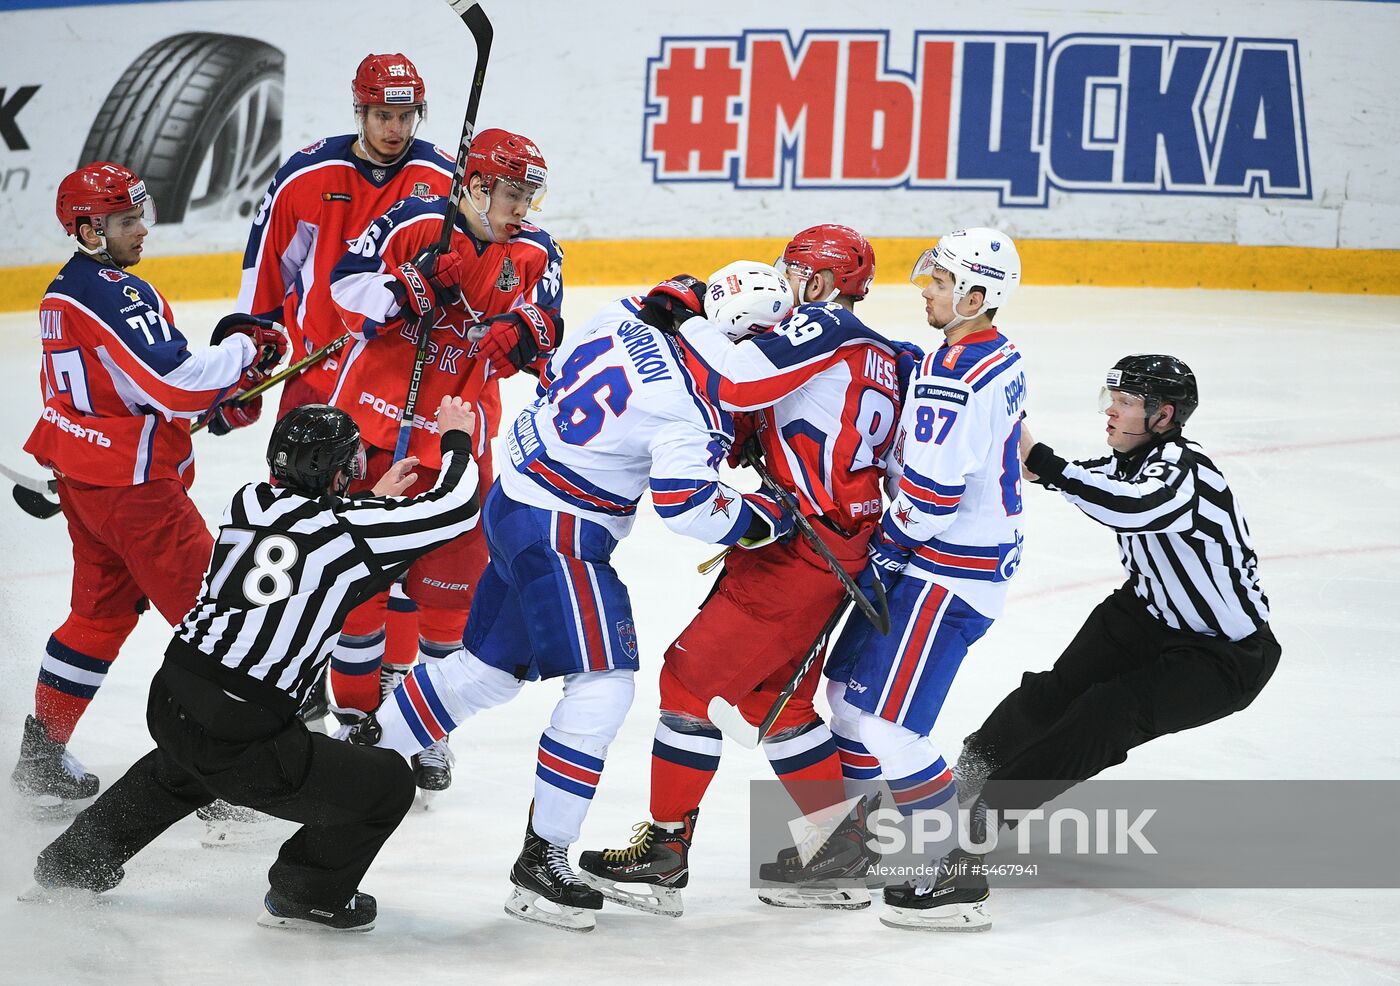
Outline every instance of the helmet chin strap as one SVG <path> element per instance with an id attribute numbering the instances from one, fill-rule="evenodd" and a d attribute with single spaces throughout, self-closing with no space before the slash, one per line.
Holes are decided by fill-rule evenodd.
<path id="1" fill-rule="evenodd" d="M 960 295 L 954 294 L 953 318 L 946 324 L 940 328 L 945 334 L 981 316 L 988 306 L 985 301 L 976 312 L 970 315 L 960 315 L 957 308 L 967 296 L 967 291 Z"/>
<path id="2" fill-rule="evenodd" d="M 99 238 L 99 244 L 97 248 L 89 248 L 83 242 L 80 234 L 75 237 L 77 247 L 80 251 L 96 260 L 104 262 L 113 267 L 124 267 L 113 258 L 108 249 L 105 233 L 100 231 L 96 233 Z M 96 231 L 99 228 L 95 225 L 91 227 Z"/>
<path id="3" fill-rule="evenodd" d="M 485 197 L 485 204 L 480 209 L 476 206 L 470 190 L 470 184 L 463 188 L 462 194 L 466 197 L 468 203 L 480 221 L 489 239 L 494 242 L 497 237 L 488 216 L 491 205 L 491 193 L 483 177 L 482 184 L 482 190 Z"/>

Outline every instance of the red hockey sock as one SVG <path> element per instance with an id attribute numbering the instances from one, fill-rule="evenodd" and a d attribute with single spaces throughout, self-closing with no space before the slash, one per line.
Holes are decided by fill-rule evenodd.
<path id="1" fill-rule="evenodd" d="M 691 811 L 698 807 L 718 767 L 722 748 L 722 735 L 707 719 L 702 705 L 679 681 L 664 664 L 660 677 L 661 703 L 662 708 L 656 731 L 652 755 L 650 815 L 657 822 L 680 822 Z"/>
<path id="2" fill-rule="evenodd" d="M 378 594 L 357 607 L 346 617 L 341 634 L 332 651 L 331 660 L 330 683 L 334 704 L 340 708 L 371 712 L 378 708 L 380 701 L 379 669 L 385 653 L 385 623 L 387 614 L 388 592 Z"/>
<path id="3" fill-rule="evenodd" d="M 418 646 L 420 658 L 441 659 L 461 648 L 464 628 L 468 617 L 467 610 L 423 605 L 417 610 L 417 622 L 419 634 Z"/>
<path id="4" fill-rule="evenodd" d="M 413 665 L 417 657 L 419 642 L 417 604 L 405 595 L 401 583 L 395 583 L 390 590 L 388 601 L 384 663 L 400 670 L 405 670 Z"/>
<path id="5" fill-rule="evenodd" d="M 761 744 L 776 775 L 803 814 L 811 814 L 845 799 L 843 774 L 837 745 L 829 729 L 815 711 L 810 698 L 792 697 Z M 760 690 L 740 703 L 740 711 L 751 721 L 761 721 L 771 707 L 775 696 Z"/>
<path id="6" fill-rule="evenodd" d="M 138 614 L 133 613 L 128 616 L 94 619 L 71 614 L 68 619 L 49 639 L 39 673 L 35 694 L 35 717 L 43 723 L 50 739 L 67 744 L 78 722 L 103 682 L 110 665 L 138 621 Z"/>

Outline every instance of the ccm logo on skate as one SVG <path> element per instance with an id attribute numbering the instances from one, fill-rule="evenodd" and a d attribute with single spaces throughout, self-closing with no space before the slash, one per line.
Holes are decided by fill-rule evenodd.
<path id="1" fill-rule="evenodd" d="M 375 412 L 397 421 L 402 420 L 402 410 L 396 405 L 381 398 L 362 391 L 358 403 L 372 408 Z M 413 428 L 422 428 L 433 434 L 438 433 L 438 425 L 436 420 L 431 420 L 415 414 L 413 421 Z"/>
<path id="2" fill-rule="evenodd" d="M 111 440 L 102 433 L 75 423 L 49 406 L 45 406 L 42 416 L 44 420 L 55 425 L 61 430 L 79 439 L 103 448 L 111 447 Z"/>

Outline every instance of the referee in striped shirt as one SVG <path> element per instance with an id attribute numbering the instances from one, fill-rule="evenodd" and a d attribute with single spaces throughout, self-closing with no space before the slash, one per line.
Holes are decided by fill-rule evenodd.
<path id="1" fill-rule="evenodd" d="M 1050 671 L 1029 673 L 966 741 L 957 770 L 969 798 L 986 782 L 983 801 L 989 809 L 1031 809 L 1127 758 L 1129 750 L 1160 736 L 1203 725 L 1246 708 L 1270 679 L 1281 651 L 1270 629 L 1268 603 L 1258 579 L 1257 559 L 1245 520 L 1218 467 L 1181 430 L 1199 402 L 1195 376 L 1181 360 L 1165 355 L 1132 355 L 1121 360 L 1108 373 L 1100 404 L 1107 417 L 1108 457 L 1069 462 L 1022 430 L 1021 450 L 1026 478 L 1057 491 L 1092 519 L 1116 531 L 1127 582 L 1096 607 Z M 997 781 L 1037 781 L 998 790 Z"/>
<path id="2" fill-rule="evenodd" d="M 40 854 L 34 874 L 38 885 L 20 899 L 45 900 L 112 889 L 124 878 L 123 864 L 178 820 L 218 798 L 303 824 L 280 849 L 258 924 L 271 927 L 366 931 L 373 927 L 377 902 L 358 890 L 359 881 L 413 803 L 415 785 L 409 763 L 392 751 L 356 746 L 310 732 L 295 714 L 323 671 L 346 612 L 393 582 L 416 558 L 473 528 L 478 517 L 477 468 L 471 456 L 474 416 L 460 398 L 444 398 L 436 416 L 444 462 L 435 487 L 415 497 L 399 496 L 416 481 L 413 457 L 396 464 L 367 496 L 344 497 L 350 480 L 364 471 L 358 428 L 344 411 L 316 403 L 295 408 L 275 425 L 267 453 L 272 481 L 243 486 L 227 508 L 198 602 L 177 628 L 150 689 L 146 721 L 157 746 L 75 819 L 71 827 Z"/>

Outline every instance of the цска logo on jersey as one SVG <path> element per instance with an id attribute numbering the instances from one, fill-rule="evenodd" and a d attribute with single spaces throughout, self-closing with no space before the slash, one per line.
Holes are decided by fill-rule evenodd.
<path id="1" fill-rule="evenodd" d="M 1297 41 L 1284 39 L 1076 34 L 1054 40 L 1042 33 L 916 32 L 901 62 L 911 69 L 891 65 L 890 31 L 820 31 L 804 33 L 795 44 L 787 32 L 755 30 L 736 37 L 663 37 L 659 56 L 649 59 L 642 157 L 653 165 L 655 181 L 724 181 L 740 188 L 894 187 L 996 190 L 1002 205 L 1046 206 L 1049 188 L 1079 191 L 1310 198 L 1311 191 Z"/>

